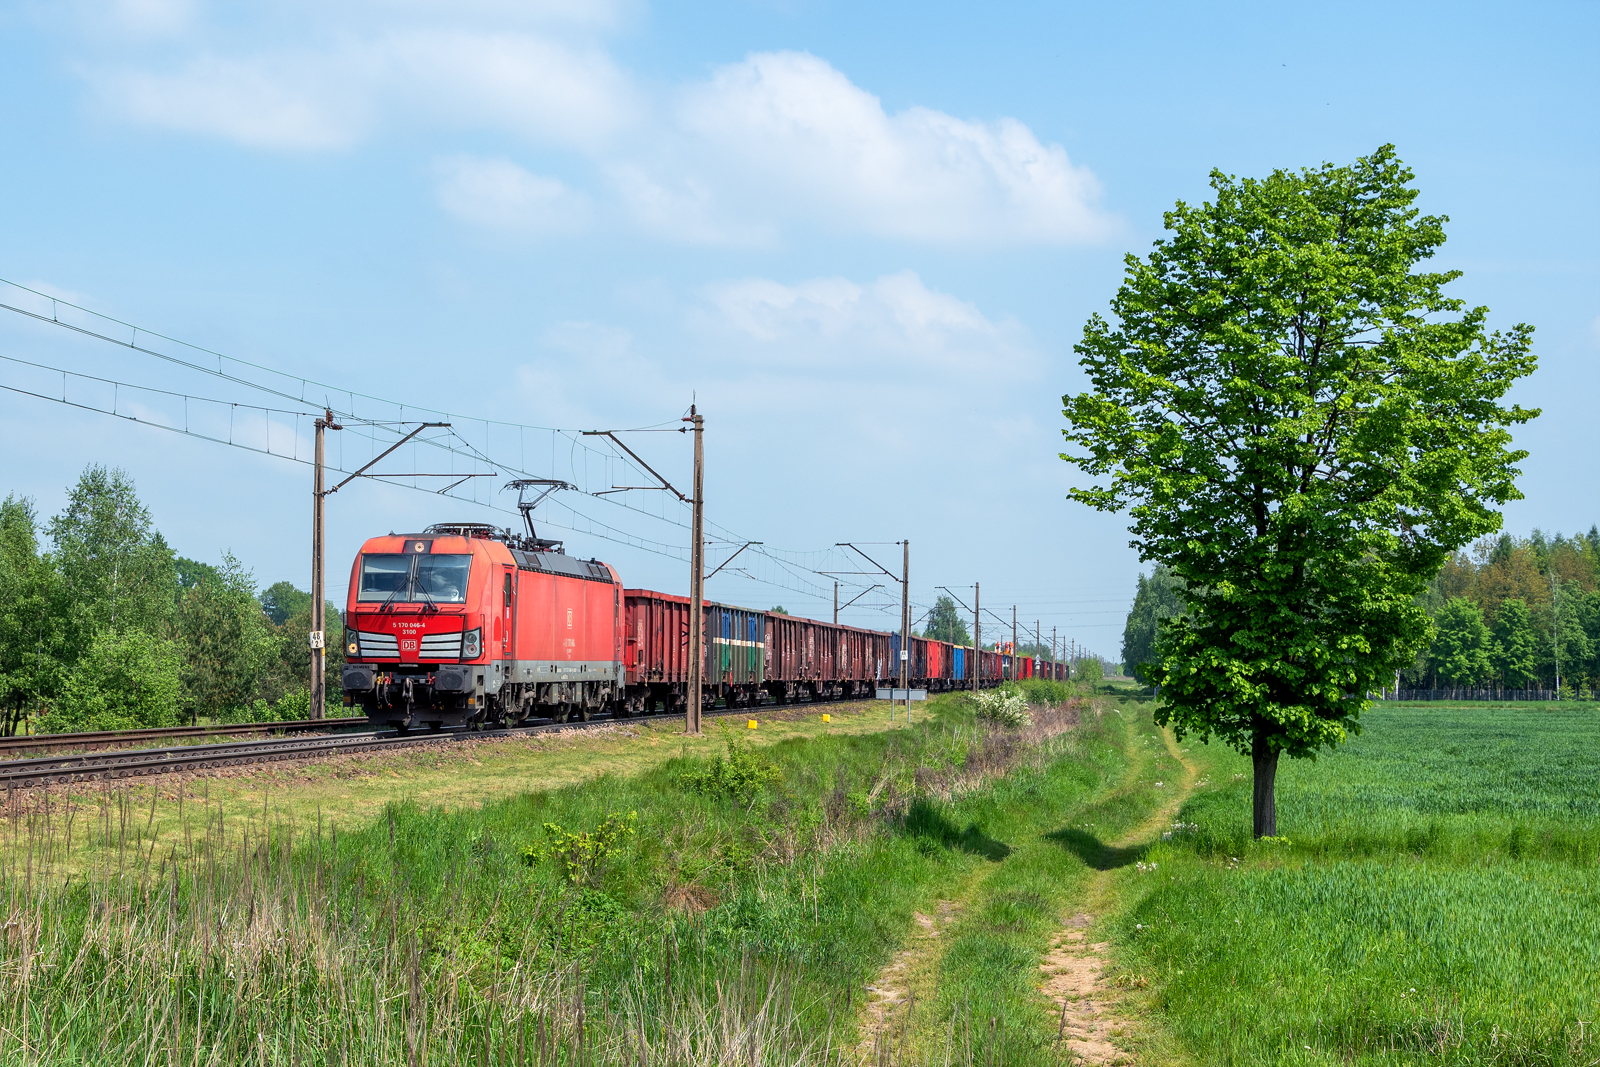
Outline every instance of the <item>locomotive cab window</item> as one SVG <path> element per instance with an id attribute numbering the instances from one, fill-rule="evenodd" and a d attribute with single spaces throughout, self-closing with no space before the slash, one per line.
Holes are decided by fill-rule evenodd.
<path id="1" fill-rule="evenodd" d="M 363 554 L 358 596 L 360 601 L 385 600 L 392 594 L 400 594 L 395 598 L 400 599 L 408 586 L 412 557 L 399 554 L 380 554 L 369 553 Z"/>
<path id="2" fill-rule="evenodd" d="M 414 581 L 414 600 L 432 598 L 436 603 L 465 603 L 467 589 L 467 581 L 471 557 L 467 554 L 435 554 L 416 556 L 416 569 Z"/>
<path id="3" fill-rule="evenodd" d="M 467 554 L 442 554 L 420 555 L 381 553 L 364 553 L 362 563 L 357 600 L 364 602 L 404 602 L 465 603 L 471 556 Z"/>

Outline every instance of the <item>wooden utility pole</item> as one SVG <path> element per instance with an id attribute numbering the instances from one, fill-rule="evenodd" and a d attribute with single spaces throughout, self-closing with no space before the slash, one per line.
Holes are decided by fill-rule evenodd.
<path id="1" fill-rule="evenodd" d="M 1017 680 L 1018 672 L 1018 656 L 1019 650 L 1017 642 L 1017 608 L 1015 604 L 1013 607 L 1013 630 L 1012 653 L 1012 661 L 1011 676 L 1013 681 Z"/>
<path id="2" fill-rule="evenodd" d="M 1052 632 L 1052 641 L 1051 660 L 1052 664 L 1058 663 L 1057 640 L 1057 628 L 1053 625 Z"/>
<path id="3" fill-rule="evenodd" d="M 981 592 L 980 583 L 974 582 L 975 595 L 974 608 L 974 648 L 975 660 L 973 674 L 973 689 L 976 693 L 981 687 L 981 650 L 981 623 L 980 619 L 981 603 Z"/>
<path id="4" fill-rule="evenodd" d="M 692 511 L 691 582 L 688 688 L 688 700 L 686 716 L 686 733 L 697 736 L 702 733 L 703 642 L 703 420 L 692 403 L 690 418 L 683 420 L 692 422 L 694 434 L 694 463 Z"/>
<path id="5" fill-rule="evenodd" d="M 328 492 L 324 487 L 325 445 L 325 429 L 343 429 L 333 419 L 331 410 L 327 410 L 324 417 L 315 420 L 312 561 L 312 620 L 309 638 L 311 661 L 309 718 L 320 719 L 325 718 L 326 702 L 325 515 L 325 502 Z"/>
<path id="6" fill-rule="evenodd" d="M 837 580 L 833 584 L 833 624 L 837 626 L 838 620 L 839 605 L 838 596 L 839 584 Z"/>

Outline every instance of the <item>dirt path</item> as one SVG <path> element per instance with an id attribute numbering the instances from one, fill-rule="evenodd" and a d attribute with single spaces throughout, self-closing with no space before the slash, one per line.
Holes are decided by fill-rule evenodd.
<path id="1" fill-rule="evenodd" d="M 1130 1020 L 1118 1013 L 1116 999 L 1108 994 L 1103 979 L 1109 944 L 1089 942 L 1087 933 L 1098 914 L 1103 914 L 1109 901 L 1113 867 L 1110 861 L 1097 870 L 1085 891 L 1087 910 L 1071 917 L 1053 940 L 1041 963 L 1041 991 L 1053 1001 L 1059 1014 L 1058 1041 L 1072 1062 L 1095 1065 L 1132 1064 L 1134 1060 L 1116 1041 L 1130 1030 Z M 1168 753 L 1182 768 L 1179 782 L 1162 784 L 1164 789 L 1172 788 L 1171 798 L 1135 829 L 1105 844 L 1108 861 L 1113 853 L 1125 852 L 1155 838 L 1169 827 L 1193 787 L 1197 773 L 1167 731 L 1160 733 Z"/>
<path id="2" fill-rule="evenodd" d="M 874 983 L 866 987 L 869 998 L 863 1006 L 860 1029 L 861 1041 L 857 1048 L 857 1061 L 864 1065 L 886 1063 L 892 1049 L 902 1046 L 917 999 L 931 1000 L 935 976 L 943 950 L 940 935 L 961 914 L 962 901 L 942 899 L 936 902 L 931 916 L 919 911 L 912 913 L 916 927 L 904 948 L 894 956 L 878 975 Z M 987 872 L 980 871 L 961 886 L 964 899 Z"/>

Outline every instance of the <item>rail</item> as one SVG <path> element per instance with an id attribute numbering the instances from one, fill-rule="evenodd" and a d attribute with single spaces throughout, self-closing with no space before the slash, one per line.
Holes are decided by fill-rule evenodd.
<path id="1" fill-rule="evenodd" d="M 0 754 L 18 752 L 76 748 L 97 744 L 124 744 L 194 737 L 225 736 L 280 732 L 289 733 L 367 725 L 367 716 L 314 720 L 298 720 L 205 726 L 143 728 L 118 731 L 93 731 L 8 737 L 0 737 Z"/>

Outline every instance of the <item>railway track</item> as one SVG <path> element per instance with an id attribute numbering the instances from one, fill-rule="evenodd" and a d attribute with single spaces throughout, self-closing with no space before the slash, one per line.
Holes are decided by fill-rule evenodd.
<path id="1" fill-rule="evenodd" d="M 140 749 L 123 749 L 0 761 L 0 785 L 5 791 L 166 774 L 181 771 L 209 770 L 312 758 L 316 756 L 390 750 L 433 744 L 449 744 L 472 738 L 505 737 L 595 726 L 607 723 L 682 718 L 669 712 L 621 719 L 610 716 L 597 717 L 584 723 L 549 723 L 479 732 L 458 728 L 435 733 L 399 735 L 391 731 L 300 737 L 267 738 L 250 741 Z M 760 709 L 739 708 L 705 712 L 706 717 L 747 716 Z M 323 720 L 325 726 L 342 720 Z"/>
<path id="2" fill-rule="evenodd" d="M 204 726 L 147 728 L 118 731 L 91 731 L 60 734 L 29 735 L 0 738 L 0 754 L 46 751 L 95 745 L 133 744 L 153 741 L 275 733 L 287 734 L 317 730 L 345 728 L 368 725 L 366 716 L 355 717 Z"/>

